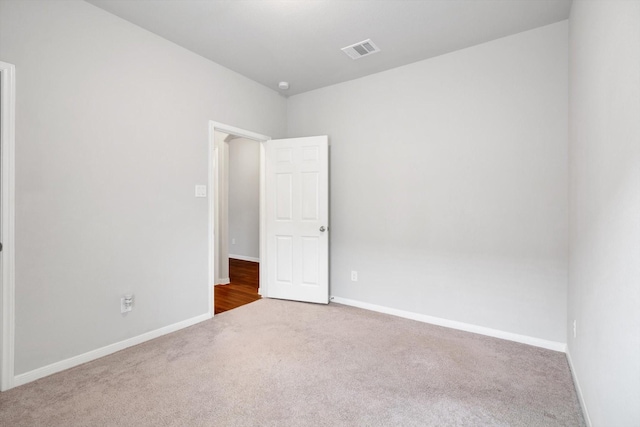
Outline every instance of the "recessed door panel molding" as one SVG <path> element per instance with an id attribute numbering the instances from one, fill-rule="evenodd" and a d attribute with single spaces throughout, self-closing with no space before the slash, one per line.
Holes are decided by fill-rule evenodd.
<path id="1" fill-rule="evenodd" d="M 293 193 L 292 195 L 293 187 L 293 178 L 291 173 L 278 173 L 276 176 L 275 189 L 276 211 L 276 219 L 279 221 L 291 221 L 293 218 L 293 208 L 292 203 Z"/>
<path id="2" fill-rule="evenodd" d="M 321 303 L 328 303 L 329 294 L 328 283 L 329 214 L 328 209 L 328 137 L 322 136 L 266 141 L 265 146 L 265 199 L 267 216 L 265 225 L 267 238 L 266 258 L 267 284 L 267 297 Z"/>
<path id="3" fill-rule="evenodd" d="M 276 267 L 275 271 L 276 275 L 276 281 L 280 284 L 292 284 L 293 270 L 293 240 L 292 236 L 276 236 L 275 255 L 275 263 Z"/>
<path id="4" fill-rule="evenodd" d="M 320 242 L 319 241 L 319 237 L 311 236 L 313 237 L 302 237 L 302 284 L 308 286 L 320 286 L 318 273 L 319 271 L 318 263 Z"/>
<path id="5" fill-rule="evenodd" d="M 281 148 L 277 150 L 277 161 L 278 165 L 287 164 L 291 164 L 293 160 L 293 150 L 290 148 Z"/>
<path id="6" fill-rule="evenodd" d="M 302 161 L 306 163 L 309 162 L 318 162 L 319 160 L 319 148 L 315 146 L 310 146 L 312 147 L 302 147 L 301 151 L 302 153 Z"/>
<path id="7" fill-rule="evenodd" d="M 319 172 L 305 172 L 301 174 L 301 181 L 302 189 L 301 194 L 302 198 L 301 203 L 301 219 L 304 221 L 319 221 Z"/>

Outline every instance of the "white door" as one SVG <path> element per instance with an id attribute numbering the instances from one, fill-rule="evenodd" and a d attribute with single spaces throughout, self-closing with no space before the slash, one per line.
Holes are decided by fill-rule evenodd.
<path id="1" fill-rule="evenodd" d="M 328 136 L 323 136 L 273 140 L 265 141 L 266 192 L 266 264 L 260 268 L 266 268 L 267 288 L 267 297 L 275 298 L 327 304 L 329 300 L 328 275 L 328 242 L 329 236 L 328 217 Z"/>

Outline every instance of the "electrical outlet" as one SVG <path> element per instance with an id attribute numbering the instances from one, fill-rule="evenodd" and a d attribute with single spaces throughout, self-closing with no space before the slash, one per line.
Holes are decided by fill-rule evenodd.
<path id="1" fill-rule="evenodd" d="M 121 297 L 121 313 L 124 313 L 131 312 L 133 307 L 134 298 L 133 294 L 128 294 Z"/>
<path id="2" fill-rule="evenodd" d="M 573 321 L 573 338 L 575 339 L 577 336 L 577 324 L 575 318 Z"/>
<path id="3" fill-rule="evenodd" d="M 351 271 L 351 281 L 357 282 L 358 280 L 358 272 L 356 271 Z"/>
<path id="4" fill-rule="evenodd" d="M 236 239 L 234 238 L 233 237 L 231 242 L 233 246 L 234 245 L 236 244 Z"/>

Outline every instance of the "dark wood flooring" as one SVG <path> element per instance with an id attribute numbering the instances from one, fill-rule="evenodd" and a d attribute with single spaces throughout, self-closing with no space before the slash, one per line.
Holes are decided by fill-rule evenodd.
<path id="1" fill-rule="evenodd" d="M 226 285 L 216 285 L 214 288 L 215 292 L 214 303 L 214 313 L 218 314 L 255 301 L 262 297 L 258 294 L 259 280 L 259 263 L 234 259 L 229 259 L 229 271 L 231 283 Z"/>

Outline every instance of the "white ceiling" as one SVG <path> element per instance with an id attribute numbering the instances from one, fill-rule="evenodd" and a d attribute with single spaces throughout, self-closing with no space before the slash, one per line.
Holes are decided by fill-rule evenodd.
<path id="1" fill-rule="evenodd" d="M 282 94 L 292 95 L 371 74 L 566 19 L 569 15 L 572 0 L 297 0 L 86 0 L 97 6 L 275 90 L 279 81 L 288 81 L 292 86 Z M 368 38 L 377 44 L 382 52 L 355 60 L 351 59 L 339 49 Z"/>

